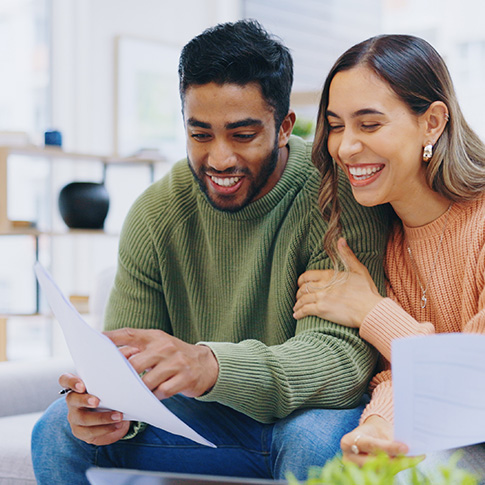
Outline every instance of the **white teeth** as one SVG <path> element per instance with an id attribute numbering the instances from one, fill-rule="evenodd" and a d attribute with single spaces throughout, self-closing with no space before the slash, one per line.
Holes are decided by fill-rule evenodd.
<path id="1" fill-rule="evenodd" d="M 221 178 L 213 176 L 211 176 L 212 181 L 218 185 L 222 186 L 223 187 L 230 187 L 235 185 L 240 179 L 240 177 L 227 177 Z"/>
<path id="2" fill-rule="evenodd" d="M 362 180 L 368 178 L 384 168 L 381 166 L 378 167 L 376 166 L 373 167 L 349 167 L 349 171 L 350 173 L 354 178 Z"/>

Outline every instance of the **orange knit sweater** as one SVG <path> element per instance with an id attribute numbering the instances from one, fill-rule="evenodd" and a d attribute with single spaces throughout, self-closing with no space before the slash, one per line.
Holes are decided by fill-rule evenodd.
<path id="1" fill-rule="evenodd" d="M 388 242 L 386 261 L 386 273 L 388 280 L 388 296 L 368 314 L 360 329 L 360 335 L 381 352 L 380 371 L 371 382 L 372 399 L 361 417 L 361 422 L 371 415 L 379 415 L 393 422 L 392 386 L 390 365 L 392 340 L 401 337 L 451 332 L 485 333 L 485 195 L 475 201 L 464 203 L 455 203 L 450 210 L 428 225 L 412 228 L 397 224 Z M 430 276 L 441 236 L 447 216 L 448 221 L 434 271 L 429 282 L 427 293 L 428 302 L 425 308 L 421 308 L 422 293 L 418 279 L 424 288 Z M 409 244 L 415 264 L 411 260 L 408 253 Z"/>

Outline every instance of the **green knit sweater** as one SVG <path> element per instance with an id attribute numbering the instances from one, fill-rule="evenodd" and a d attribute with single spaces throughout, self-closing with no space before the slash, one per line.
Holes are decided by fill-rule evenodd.
<path id="1" fill-rule="evenodd" d="M 106 328 L 136 327 L 161 329 L 189 343 L 204 343 L 210 347 L 218 360 L 220 372 L 214 389 L 197 399 L 222 403 L 263 422 L 271 422 L 299 408 L 316 407 L 343 408 L 356 406 L 369 383 L 376 361 L 376 351 L 360 338 L 357 331 L 311 316 L 297 321 L 292 316 L 298 277 L 304 270 L 330 268 L 331 264 L 321 246 L 325 227 L 316 202 L 321 178 L 311 163 L 311 144 L 292 136 L 289 145 L 289 159 L 282 177 L 268 194 L 234 214 L 214 209 L 200 190 L 185 160 L 176 164 L 168 175 L 148 188 L 133 205 L 125 221 L 120 242 L 118 270 L 106 313 Z M 356 203 L 347 182 L 341 182 L 340 197 L 343 208 L 344 235 L 360 260 L 367 266 L 379 287 L 383 288 L 382 258 L 386 237 L 385 215 L 378 209 L 366 209 Z"/>

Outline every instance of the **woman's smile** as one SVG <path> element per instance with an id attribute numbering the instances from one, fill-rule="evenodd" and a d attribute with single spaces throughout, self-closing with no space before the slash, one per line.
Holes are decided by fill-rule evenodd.
<path id="1" fill-rule="evenodd" d="M 360 165 L 346 165 L 348 177 L 350 182 L 352 186 L 357 187 L 366 185 L 370 184 L 376 180 L 380 175 L 385 166 L 384 164 L 365 164 Z"/>

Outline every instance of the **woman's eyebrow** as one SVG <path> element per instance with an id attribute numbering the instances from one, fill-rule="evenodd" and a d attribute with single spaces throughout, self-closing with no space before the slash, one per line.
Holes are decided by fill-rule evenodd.
<path id="1" fill-rule="evenodd" d="M 354 113 L 353 113 L 352 117 L 354 118 L 359 116 L 371 114 L 372 115 L 384 115 L 384 113 L 376 109 L 372 108 L 365 108 L 360 110 L 359 110 Z"/>
<path id="2" fill-rule="evenodd" d="M 365 108 L 358 110 L 352 114 L 352 118 L 354 118 L 365 115 L 384 115 L 384 113 L 376 109 L 372 108 Z M 340 118 L 339 116 L 330 110 L 326 110 L 326 115 L 327 117 L 331 117 Z"/>
<path id="3" fill-rule="evenodd" d="M 339 116 L 333 112 L 329 110 L 326 110 L 326 117 L 332 117 L 339 118 Z"/>

